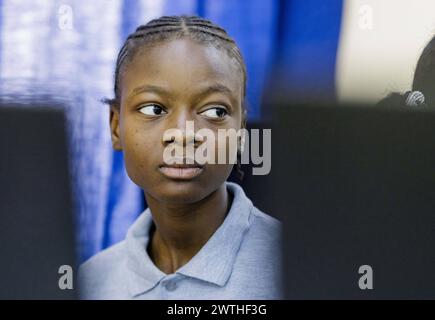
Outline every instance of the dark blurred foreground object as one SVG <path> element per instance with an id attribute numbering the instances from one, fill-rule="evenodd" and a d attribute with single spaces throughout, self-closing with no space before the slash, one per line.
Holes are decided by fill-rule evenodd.
<path id="1" fill-rule="evenodd" d="M 72 205 L 70 190 L 64 115 L 60 108 L 49 103 L 29 108 L 22 105 L 0 104 L 0 111 L 0 230 L 0 299 L 75 299 L 75 285 L 73 290 L 60 290 L 59 279 L 66 273 L 63 269 L 59 274 L 59 268 L 64 265 L 71 266 L 75 272 Z"/>
<path id="2" fill-rule="evenodd" d="M 395 108 L 383 108 L 356 106 L 325 106 L 281 105 L 276 109 L 278 122 L 274 132 L 273 165 L 272 173 L 279 201 L 275 205 L 284 223 L 284 273 L 287 299 L 435 299 L 435 113 L 427 108 L 413 108 L 399 106 Z M 367 286 L 369 273 L 367 267 L 359 270 L 361 266 L 371 266 L 373 289 L 360 289 L 360 283 Z"/>

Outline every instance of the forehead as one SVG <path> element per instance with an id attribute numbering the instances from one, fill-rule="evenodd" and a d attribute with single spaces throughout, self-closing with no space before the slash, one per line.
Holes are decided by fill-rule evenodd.
<path id="1" fill-rule="evenodd" d="M 131 61 L 125 65 L 121 77 L 121 83 L 122 95 L 128 94 L 138 86 L 146 84 L 157 85 L 168 87 L 172 90 L 187 93 L 192 92 L 198 87 L 202 87 L 208 83 L 218 83 L 226 86 L 232 90 L 234 94 L 238 99 L 242 100 L 243 76 L 237 61 L 231 57 L 223 50 L 218 49 L 213 46 L 199 43 L 187 38 L 181 38 L 151 45 L 145 45 L 136 53 Z"/>

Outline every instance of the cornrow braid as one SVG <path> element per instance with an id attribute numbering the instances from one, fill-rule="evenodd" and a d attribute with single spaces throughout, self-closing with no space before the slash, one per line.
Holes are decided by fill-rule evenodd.
<path id="1" fill-rule="evenodd" d="M 213 46 L 220 50 L 224 50 L 232 59 L 236 60 L 241 70 L 243 78 L 242 124 L 244 128 L 246 124 L 246 108 L 245 101 L 247 76 L 245 64 L 239 48 L 233 39 L 229 36 L 225 30 L 206 19 L 196 16 L 183 16 L 163 16 L 157 19 L 152 20 L 146 24 L 138 27 L 135 32 L 129 35 L 119 52 L 116 63 L 116 67 L 114 77 L 114 93 L 115 97 L 112 99 L 105 99 L 102 101 L 119 110 L 121 100 L 119 82 L 122 69 L 134 56 L 142 47 L 160 42 L 187 37 L 202 44 Z M 241 168 L 240 154 L 235 169 L 241 181 L 244 174 Z"/>

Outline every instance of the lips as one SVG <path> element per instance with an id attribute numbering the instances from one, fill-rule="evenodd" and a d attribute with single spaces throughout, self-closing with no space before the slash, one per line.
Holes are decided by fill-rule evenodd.
<path id="1" fill-rule="evenodd" d="M 169 165 L 165 164 L 159 165 L 159 170 L 162 174 L 168 178 L 178 180 L 189 180 L 194 178 L 201 174 L 203 170 L 203 166 L 196 164 L 173 164 Z"/>

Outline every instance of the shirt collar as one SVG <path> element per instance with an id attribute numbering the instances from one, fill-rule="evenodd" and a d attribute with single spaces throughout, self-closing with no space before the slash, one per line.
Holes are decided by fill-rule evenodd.
<path id="1" fill-rule="evenodd" d="M 194 278 L 214 284 L 218 286 L 224 286 L 231 274 L 235 260 L 244 236 L 249 227 L 249 219 L 252 207 L 252 203 L 246 196 L 241 187 L 234 183 L 226 182 L 227 189 L 233 194 L 233 199 L 231 207 L 224 221 L 203 247 L 200 250 L 190 261 L 175 272 L 190 278 Z M 149 208 L 144 211 L 130 228 L 127 234 L 126 241 L 128 258 L 127 263 L 131 272 L 128 281 L 130 293 L 134 296 L 145 293 L 153 288 L 167 275 L 155 266 L 148 254 L 146 249 L 149 241 L 149 231 L 153 223 L 151 212 Z"/>

